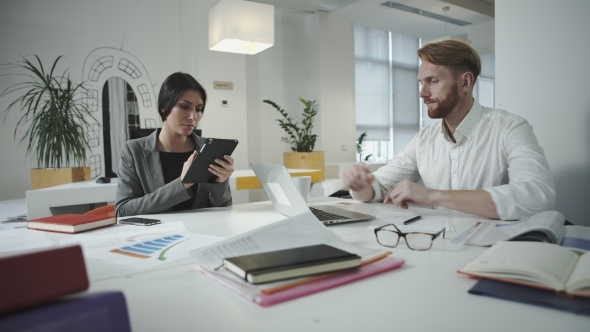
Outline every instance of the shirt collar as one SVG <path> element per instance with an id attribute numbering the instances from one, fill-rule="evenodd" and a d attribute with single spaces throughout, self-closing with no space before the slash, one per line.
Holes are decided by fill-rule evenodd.
<path id="1" fill-rule="evenodd" d="M 462 121 L 458 127 L 457 126 L 456 132 L 460 132 L 463 135 L 471 138 L 483 114 L 484 108 L 474 99 L 472 107 L 466 116 Z"/>
<path id="2" fill-rule="evenodd" d="M 455 138 L 457 138 L 457 132 L 464 136 L 471 138 L 483 114 L 484 109 L 475 98 L 473 104 L 470 110 L 457 128 L 455 132 Z M 445 128 L 444 120 L 441 120 L 439 125 L 441 132 L 446 140 L 450 141 L 450 138 Z"/>

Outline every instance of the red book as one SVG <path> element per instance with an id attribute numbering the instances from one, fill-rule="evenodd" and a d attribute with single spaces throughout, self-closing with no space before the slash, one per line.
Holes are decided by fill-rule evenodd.
<path id="1" fill-rule="evenodd" d="M 30 229 L 59 232 L 68 233 L 76 233 L 116 224 L 116 218 L 103 215 L 64 214 L 31 220 L 28 221 L 27 226 Z"/>
<path id="2" fill-rule="evenodd" d="M 81 247 L 77 246 L 66 247 L 1 258 L 0 259 L 0 315 L 6 313 L 45 303 L 55 298 L 88 289 L 89 282 Z"/>

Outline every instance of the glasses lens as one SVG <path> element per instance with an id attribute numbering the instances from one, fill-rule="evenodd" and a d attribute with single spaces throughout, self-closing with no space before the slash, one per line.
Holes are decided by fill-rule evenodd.
<path id="1" fill-rule="evenodd" d="M 406 234 L 405 239 L 406 237 L 407 245 L 413 249 L 420 250 L 429 249 L 431 246 L 432 242 L 432 238 L 430 235 L 426 234 L 416 233 L 412 233 L 414 234 Z"/>
<path id="2" fill-rule="evenodd" d="M 379 230 L 377 233 L 377 238 L 379 243 L 385 246 L 389 246 L 394 247 L 398 244 L 399 239 L 399 235 L 397 233 L 383 229 L 384 230 Z"/>

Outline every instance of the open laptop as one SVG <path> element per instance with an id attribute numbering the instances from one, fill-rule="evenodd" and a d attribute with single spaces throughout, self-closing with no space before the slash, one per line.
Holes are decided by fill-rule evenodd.
<path id="1" fill-rule="evenodd" d="M 252 169 L 261 183 L 267 195 L 270 199 L 276 211 L 287 216 L 293 216 L 304 212 L 311 211 L 325 225 L 329 225 L 348 222 L 352 222 L 370 220 L 375 218 L 374 216 L 363 214 L 332 206 L 319 206 L 309 207 L 301 195 L 291 176 L 287 170 L 283 165 L 257 164 L 251 164 Z"/>

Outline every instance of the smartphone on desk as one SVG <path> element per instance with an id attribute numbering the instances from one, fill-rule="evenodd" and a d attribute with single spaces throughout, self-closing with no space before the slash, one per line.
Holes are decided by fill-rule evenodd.
<path id="1" fill-rule="evenodd" d="M 118 221 L 119 224 L 140 225 L 141 226 L 149 226 L 162 223 L 160 222 L 162 221 L 155 219 L 132 217 L 132 218 L 123 219 Z"/>

